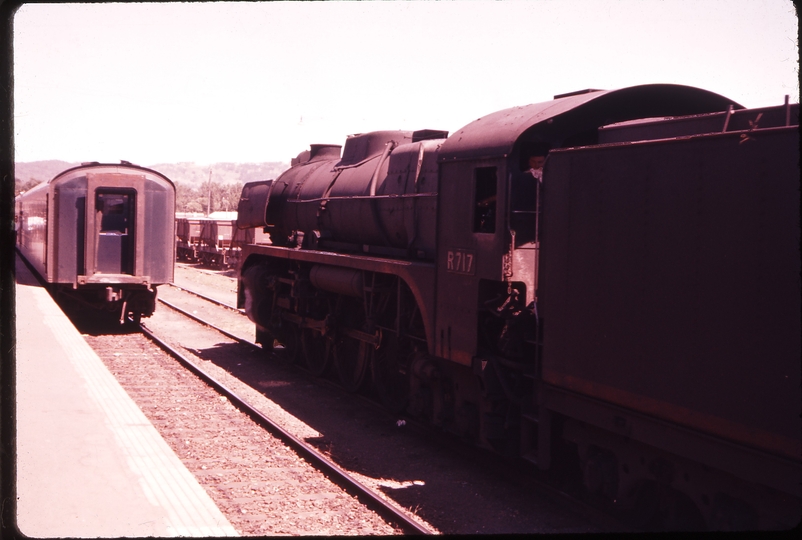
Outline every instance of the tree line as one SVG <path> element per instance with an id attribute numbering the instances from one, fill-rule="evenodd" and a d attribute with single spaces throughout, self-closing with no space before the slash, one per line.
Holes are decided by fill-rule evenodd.
<path id="1" fill-rule="evenodd" d="M 208 181 L 196 187 L 188 184 L 176 182 L 176 212 L 192 212 L 208 214 L 217 211 L 236 211 L 243 186 L 242 182 L 226 183 L 221 183 L 213 181 Z"/>
<path id="2" fill-rule="evenodd" d="M 225 183 L 212 181 L 203 182 L 200 186 L 194 186 L 190 184 L 175 182 L 176 194 L 176 212 L 191 212 L 207 214 L 217 211 L 236 211 L 243 186 L 243 182 Z M 25 181 L 15 177 L 15 197 L 39 184 L 43 181 L 32 177 Z"/>
<path id="3" fill-rule="evenodd" d="M 15 188 L 14 195 L 15 197 L 24 192 L 29 190 L 37 185 L 43 181 L 34 178 L 30 178 L 26 181 L 22 181 L 20 178 L 15 178 Z"/>

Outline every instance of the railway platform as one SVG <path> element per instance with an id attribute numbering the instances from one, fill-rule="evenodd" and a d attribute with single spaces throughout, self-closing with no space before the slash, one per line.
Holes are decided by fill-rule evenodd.
<path id="1" fill-rule="evenodd" d="M 234 528 L 59 308 L 17 254 L 16 263 L 16 526 L 24 536 L 44 538 L 63 537 L 238 536 Z"/>

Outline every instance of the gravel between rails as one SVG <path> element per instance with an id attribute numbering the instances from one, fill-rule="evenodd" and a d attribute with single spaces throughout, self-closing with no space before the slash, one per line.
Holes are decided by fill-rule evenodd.
<path id="1" fill-rule="evenodd" d="M 237 293 L 237 270 L 233 269 L 222 272 L 216 272 L 194 265 L 175 263 L 174 280 L 175 285 L 197 291 L 217 300 L 232 305 L 236 305 Z"/>
<path id="2" fill-rule="evenodd" d="M 274 535 L 391 535 L 399 532 L 353 497 L 344 492 L 204 383 L 179 365 L 141 334 L 105 335 L 84 335 L 85 338 L 191 472 L 196 476 L 218 506 L 241 535 L 259 536 Z"/>

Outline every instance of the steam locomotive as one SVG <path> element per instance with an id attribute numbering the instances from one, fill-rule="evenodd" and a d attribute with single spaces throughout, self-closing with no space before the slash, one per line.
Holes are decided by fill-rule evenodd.
<path id="1" fill-rule="evenodd" d="M 556 96 L 553 100 L 485 115 L 452 134 L 435 130 L 374 132 L 349 136 L 344 146 L 312 145 L 277 180 L 245 185 L 239 205 L 238 227 L 264 227 L 273 244 L 243 247 L 238 296 L 265 349 L 280 343 L 291 357 L 321 375 L 332 366 L 344 387 L 354 392 L 368 386 L 389 409 L 423 419 L 505 455 L 522 457 L 545 470 L 575 470 L 587 494 L 640 519 L 640 525 L 684 529 L 783 529 L 799 524 L 801 513 L 800 300 L 798 103 L 749 110 L 720 95 L 684 85 L 646 85 L 607 91 L 589 90 Z"/>
<path id="2" fill-rule="evenodd" d="M 86 163 L 67 170 L 15 198 L 15 222 L 18 250 L 57 296 L 67 296 L 85 306 L 110 313 L 122 323 L 131 322 L 138 323 L 141 318 L 151 316 L 155 308 L 157 285 L 173 282 L 175 247 L 173 238 L 175 206 L 175 187 L 169 179 L 158 172 L 123 161 L 119 164 Z"/>

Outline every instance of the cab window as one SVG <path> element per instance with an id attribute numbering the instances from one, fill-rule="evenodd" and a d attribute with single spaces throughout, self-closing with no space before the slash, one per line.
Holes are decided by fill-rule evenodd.
<path id="1" fill-rule="evenodd" d="M 481 167 L 475 169 L 474 180 L 474 224 L 473 231 L 479 233 L 495 233 L 497 197 L 497 178 L 496 167 Z"/>

